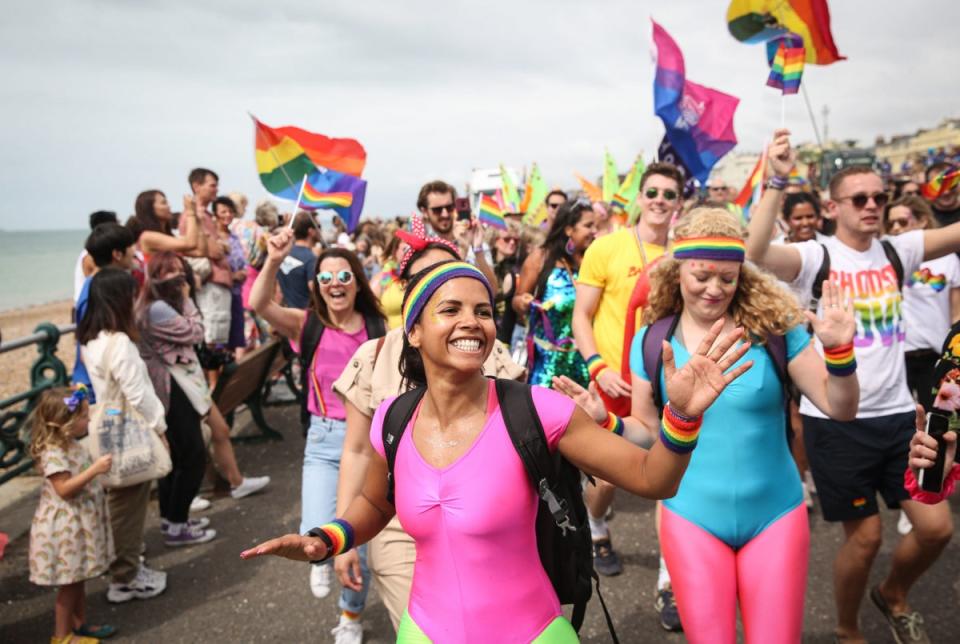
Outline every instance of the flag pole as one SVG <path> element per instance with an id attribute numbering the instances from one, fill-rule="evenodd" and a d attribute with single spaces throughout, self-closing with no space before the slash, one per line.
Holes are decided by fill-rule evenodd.
<path id="1" fill-rule="evenodd" d="M 307 175 L 304 175 L 300 188 L 298 196 L 295 207 L 291 216 L 290 220 L 287 225 L 287 229 L 291 229 L 293 225 L 293 222 L 299 210 L 302 199 L 303 194 L 307 179 Z M 313 217 L 311 215 L 310 219 L 313 221 Z M 314 222 L 315 227 L 317 222 Z M 318 230 L 319 233 L 319 227 Z"/>

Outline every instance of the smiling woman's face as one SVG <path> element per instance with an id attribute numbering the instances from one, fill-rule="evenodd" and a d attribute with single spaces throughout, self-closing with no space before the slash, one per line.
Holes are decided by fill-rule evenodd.
<path id="1" fill-rule="evenodd" d="M 330 312 L 342 313 L 354 309 L 357 293 L 356 275 L 354 276 L 349 262 L 341 257 L 327 257 L 321 262 L 317 272 L 317 282 L 320 294 Z M 326 276 L 330 278 L 328 283 L 324 284 Z M 350 273 L 349 278 L 342 273 Z"/>
<path id="2" fill-rule="evenodd" d="M 412 329 L 409 338 L 410 344 L 419 349 L 425 366 L 429 364 L 468 373 L 479 371 L 493 347 L 496 333 L 492 307 L 487 289 L 479 280 L 471 278 L 454 278 L 442 285 L 433 295 L 424 308 L 419 320 Z"/>
<path id="3" fill-rule="evenodd" d="M 697 317 L 703 320 L 714 321 L 722 317 L 729 307 L 736 292 L 739 279 L 741 264 L 735 261 L 719 261 L 695 259 L 681 261 L 680 272 L 680 284 L 684 307 Z"/>

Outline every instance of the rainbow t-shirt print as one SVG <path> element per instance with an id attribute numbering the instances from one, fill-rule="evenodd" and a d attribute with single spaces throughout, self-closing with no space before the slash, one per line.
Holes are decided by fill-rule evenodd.
<path id="1" fill-rule="evenodd" d="M 942 274 L 936 274 L 931 272 L 929 268 L 924 267 L 920 270 L 914 271 L 910 278 L 909 285 L 920 284 L 928 286 L 938 293 L 942 291 L 946 286 L 946 276 Z"/>
<path id="2" fill-rule="evenodd" d="M 853 272 L 831 270 L 830 274 L 831 280 L 838 284 L 845 297 L 851 298 L 857 318 L 857 332 L 854 338 L 855 347 L 871 347 L 879 339 L 885 347 L 892 345 L 896 337 L 896 342 L 904 342 L 905 332 L 902 311 L 902 299 L 895 270 L 889 264 L 881 270 L 872 269 Z"/>

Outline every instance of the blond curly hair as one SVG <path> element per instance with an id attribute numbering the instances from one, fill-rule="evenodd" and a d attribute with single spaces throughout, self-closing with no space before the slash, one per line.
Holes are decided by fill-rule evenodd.
<path id="1" fill-rule="evenodd" d="M 61 387 L 49 389 L 41 394 L 36 406 L 32 412 L 29 420 L 30 436 L 29 454 L 34 461 L 39 464 L 43 453 L 53 446 L 65 449 L 73 439 L 70 430 L 73 423 L 81 414 L 87 412 L 87 401 L 82 401 L 76 411 L 71 412 L 63 400 L 73 394 L 70 388 Z"/>
<path id="2" fill-rule="evenodd" d="M 743 263 L 730 309 L 735 324 L 744 328 L 754 342 L 762 344 L 768 335 L 782 335 L 805 319 L 795 297 L 790 293 L 772 276 L 749 263 Z M 664 317 L 681 312 L 683 307 L 679 274 L 681 262 L 668 255 L 662 258 L 651 270 L 650 279 L 651 288 L 647 306 L 643 312 L 643 323 L 649 325 Z M 678 221 L 674 229 L 674 238 L 717 236 L 745 239 L 745 231 L 738 218 L 724 209 L 707 207 L 694 209 Z"/>

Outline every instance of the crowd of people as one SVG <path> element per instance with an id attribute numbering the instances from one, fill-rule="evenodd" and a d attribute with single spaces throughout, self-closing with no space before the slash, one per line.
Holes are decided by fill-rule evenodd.
<path id="1" fill-rule="evenodd" d="M 669 163 L 650 163 L 640 181 L 636 222 L 614 206 L 555 189 L 546 196 L 544 225 L 531 227 L 520 213 L 507 213 L 505 228 L 489 228 L 458 208 L 457 190 L 443 180 L 426 183 L 416 197 L 417 214 L 384 222 L 364 221 L 350 234 L 339 219 L 324 227 L 312 212 L 283 215 L 268 201 L 257 206 L 251 220 L 243 194 L 221 195 L 216 173 L 196 168 L 178 214 L 158 189 L 142 192 L 123 226 L 112 212 L 96 212 L 76 269 L 77 359 L 73 390 L 47 391 L 34 412 L 32 452 L 46 480 L 31 534 L 31 580 L 58 587 L 54 641 L 87 642 L 113 634 L 113 626 L 90 624 L 84 611 L 83 582 L 109 571 L 111 603 L 154 597 L 166 589 L 166 575 L 144 564 L 143 532 L 153 479 L 120 487 L 105 477 L 117 467 L 109 455 L 90 457 L 79 441 L 119 398 L 169 450 L 170 466 L 156 482 L 164 544 L 171 547 L 210 542 L 217 533 L 199 513 L 210 501 L 197 496 L 209 461 L 239 499 L 265 488 L 270 478 L 243 476 L 233 451 L 227 422 L 211 397 L 223 367 L 277 336 L 290 346 L 300 376 L 303 453 L 300 530 L 244 551 L 243 558 L 274 554 L 311 563 L 303 582 L 320 599 L 341 585 L 336 642 L 362 642 L 362 616 L 371 582 L 376 585 L 401 642 L 498 641 L 574 642 L 579 622 L 566 620 L 550 565 L 538 556 L 540 502 L 549 504 L 553 488 L 532 477 L 517 433 L 517 410 L 534 415 L 546 451 L 585 476 L 567 510 L 584 508 L 580 527 L 590 535 L 589 567 L 606 576 L 623 572 L 608 518 L 618 490 L 657 500 L 656 527 L 662 553 L 654 606 L 666 631 L 683 631 L 690 642 L 734 642 L 739 610 L 746 642 L 801 640 L 813 497 L 827 521 L 841 523 L 844 537 L 834 563 L 837 642 L 861 642 L 860 606 L 867 593 L 900 642 L 928 642 L 921 612 L 907 596 L 953 535 L 948 496 L 960 471 L 953 463 L 954 433 L 941 494 L 920 489 L 917 473 L 932 466 L 939 443 L 922 433 L 926 414 L 956 412 L 960 400 L 960 188 L 927 201 L 914 181 L 888 182 L 873 168 L 853 167 L 835 173 L 825 194 L 793 181 L 795 158 L 786 130 L 778 130 L 769 147 L 766 191 L 745 222 L 726 186 L 714 180 L 703 195 L 685 195 L 683 174 Z M 903 514 L 890 571 L 869 591 L 867 580 L 882 537 L 877 495 Z M 949 161 L 932 161 L 924 180 L 952 168 Z M 510 585 L 492 574 L 509 569 Z"/>

